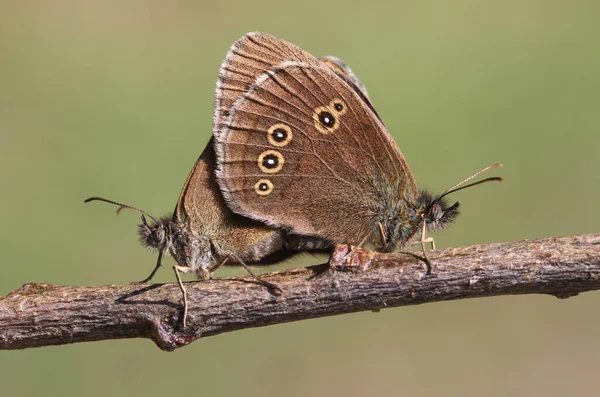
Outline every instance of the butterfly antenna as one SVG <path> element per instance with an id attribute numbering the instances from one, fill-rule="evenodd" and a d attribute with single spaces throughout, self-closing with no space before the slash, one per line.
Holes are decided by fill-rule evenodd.
<path id="1" fill-rule="evenodd" d="M 90 197 L 83 202 L 86 203 L 93 201 L 101 201 L 116 205 L 120 207 L 116 210 L 118 215 L 122 209 L 128 209 L 136 211 L 145 215 L 152 219 L 155 223 L 158 223 L 158 221 L 155 217 L 148 213 L 144 211 L 134 207 L 117 202 L 100 197 Z M 145 220 L 144 218 L 144 222 L 145 224 Z"/>
<path id="2" fill-rule="evenodd" d="M 474 186 L 484 183 L 492 181 L 497 181 L 502 182 L 504 178 L 498 177 L 491 177 L 462 186 L 467 182 L 488 171 L 493 169 L 502 167 L 504 165 L 499 163 L 488 166 L 448 189 L 439 196 L 438 200 L 452 193 Z"/>

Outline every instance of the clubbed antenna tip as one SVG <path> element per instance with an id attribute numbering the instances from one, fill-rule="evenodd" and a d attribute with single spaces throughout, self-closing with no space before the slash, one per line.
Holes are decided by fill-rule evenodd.
<path id="1" fill-rule="evenodd" d="M 86 203 L 94 201 L 100 201 L 109 203 L 120 207 L 116 210 L 118 215 L 123 209 L 128 209 L 133 210 L 148 216 L 150 218 L 156 223 L 158 223 L 157 219 L 155 217 L 148 213 L 138 208 L 127 205 L 117 202 L 100 197 L 93 196 L 95 197 L 92 197 L 88 198 L 83 202 Z"/>

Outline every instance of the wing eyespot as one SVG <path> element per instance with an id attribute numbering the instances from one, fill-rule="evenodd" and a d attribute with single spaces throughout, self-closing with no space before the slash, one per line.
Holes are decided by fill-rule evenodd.
<path id="1" fill-rule="evenodd" d="M 336 112 L 328 106 L 320 106 L 315 109 L 313 113 L 313 117 L 315 128 L 320 132 L 324 134 L 329 134 L 335 131 L 339 128 L 339 121 L 335 114 Z"/>
<path id="2" fill-rule="evenodd" d="M 341 99 L 337 98 L 333 100 L 332 100 L 329 105 L 330 109 L 334 110 L 337 116 L 339 116 L 343 115 L 347 113 L 347 106 Z"/>
<path id="3" fill-rule="evenodd" d="M 285 162 L 283 155 L 277 151 L 273 150 L 268 150 L 263 152 L 259 155 L 257 163 L 261 171 L 265 173 L 277 173 L 282 169 Z"/>
<path id="4" fill-rule="evenodd" d="M 328 106 L 320 106 L 314 109 L 313 113 L 313 117 L 315 128 L 320 132 L 324 134 L 329 134 L 334 132 L 340 127 L 340 116 L 341 116 L 347 113 L 347 106 L 341 99 L 337 98 L 330 102 Z"/>
<path id="5" fill-rule="evenodd" d="M 292 129 L 286 124 L 279 123 L 274 125 L 269 128 L 267 137 L 270 144 L 277 147 L 283 147 L 290 143 L 293 137 Z"/>
<path id="6" fill-rule="evenodd" d="M 270 180 L 266 179 L 259 179 L 261 180 L 257 181 L 254 187 L 255 192 L 259 195 L 264 196 L 268 195 L 273 191 L 274 187 L 273 183 Z"/>

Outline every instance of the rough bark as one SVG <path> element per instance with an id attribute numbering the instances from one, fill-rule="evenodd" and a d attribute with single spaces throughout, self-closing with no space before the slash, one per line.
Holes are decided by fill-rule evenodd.
<path id="1" fill-rule="evenodd" d="M 190 343 L 198 338 L 241 329 L 360 311 L 464 298 L 517 294 L 548 294 L 564 298 L 600 288 L 600 234 L 585 235 L 453 248 L 430 252 L 434 272 L 428 276 L 422 262 L 407 254 L 383 254 L 357 249 L 347 256 L 348 246 L 338 246 L 327 264 L 266 274 L 263 278 L 280 286 L 283 293 L 274 293 L 249 278 L 226 278 L 186 283 L 189 301 L 188 325 L 184 330 L 179 327 L 182 311 L 181 294 L 177 284 L 114 285 L 86 287 L 60 286 L 36 283 L 28 284 L 0 299 L 0 349 L 15 349 L 119 338 L 151 338 L 161 349 L 170 351 Z"/>

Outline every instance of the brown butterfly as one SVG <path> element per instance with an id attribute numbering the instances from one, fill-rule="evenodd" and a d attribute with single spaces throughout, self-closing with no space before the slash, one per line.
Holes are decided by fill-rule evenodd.
<path id="1" fill-rule="evenodd" d="M 193 272 L 201 280 L 207 279 L 222 265 L 242 265 L 260 282 L 273 289 L 279 288 L 255 276 L 247 265 L 264 265 L 279 262 L 300 251 L 320 252 L 331 247 L 331 242 L 317 237 L 307 237 L 290 233 L 286 229 L 270 227 L 261 222 L 236 214 L 229 210 L 217 185 L 214 169 L 215 157 L 212 138 L 194 166 L 183 187 L 173 214 L 159 219 L 137 208 L 99 197 L 88 198 L 85 202 L 102 201 L 120 206 L 118 212 L 122 209 L 131 209 L 142 213 L 142 222 L 139 226 L 140 241 L 143 245 L 158 251 L 157 263 L 151 274 L 140 283 L 144 283 L 151 280 L 161 265 L 163 255 L 170 254 L 176 261 L 174 268 L 178 282 L 183 294 L 184 313 L 182 317 L 185 328 L 188 307 L 186 293 L 178 272 Z M 338 58 L 328 57 L 322 61 L 324 67 L 335 69 L 337 73 L 347 74 L 347 78 L 356 79 L 349 68 Z M 250 85 L 239 84 L 240 89 L 246 91 L 250 89 Z M 264 71 L 253 71 L 257 79 Z M 151 222 L 147 221 L 146 216 L 150 218 Z"/>
<path id="2" fill-rule="evenodd" d="M 233 212 L 299 235 L 330 243 L 370 244 L 377 250 L 386 252 L 404 247 L 420 233 L 421 245 L 425 239 L 425 230 L 442 229 L 458 216 L 458 201 L 450 206 L 445 199 L 446 195 L 466 187 L 499 178 L 490 178 L 461 187 L 465 182 L 498 165 L 486 168 L 440 195 L 432 195 L 418 188 L 407 163 L 370 101 L 362 84 L 346 66 L 335 58 L 320 60 L 290 43 L 267 34 L 249 33 L 233 45 L 222 66 L 218 80 L 213 132 L 217 157 L 217 180 L 228 206 Z M 424 259 L 430 265 L 423 246 Z"/>

